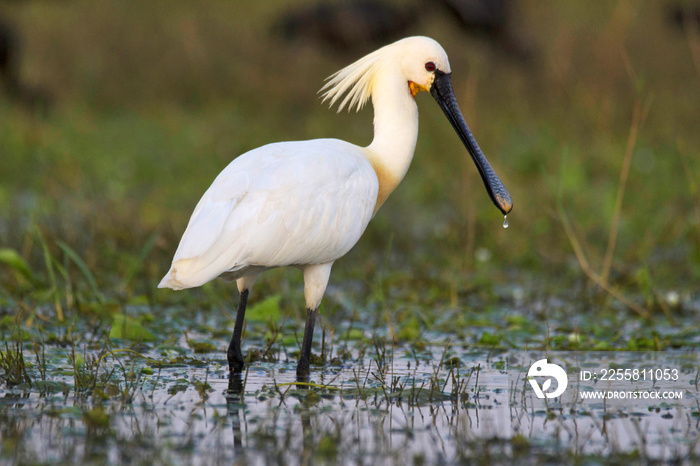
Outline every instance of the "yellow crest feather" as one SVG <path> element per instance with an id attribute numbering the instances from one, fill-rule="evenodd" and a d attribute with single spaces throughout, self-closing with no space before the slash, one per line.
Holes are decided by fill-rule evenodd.
<path id="1" fill-rule="evenodd" d="M 381 66 L 388 45 L 378 50 L 369 54 L 348 66 L 335 73 L 327 78 L 327 83 L 318 91 L 323 93 L 323 102 L 330 100 L 331 107 L 345 95 L 338 107 L 338 113 L 347 106 L 349 112 L 353 107 L 357 112 L 364 106 L 371 96 L 372 86 L 373 80 Z"/>

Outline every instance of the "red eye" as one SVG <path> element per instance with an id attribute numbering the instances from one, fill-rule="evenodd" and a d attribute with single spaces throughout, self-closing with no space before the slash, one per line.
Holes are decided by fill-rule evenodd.
<path id="1" fill-rule="evenodd" d="M 425 64 L 425 68 L 428 72 L 432 72 L 436 70 L 436 66 L 434 62 L 430 61 L 432 62 L 428 62 Z"/>

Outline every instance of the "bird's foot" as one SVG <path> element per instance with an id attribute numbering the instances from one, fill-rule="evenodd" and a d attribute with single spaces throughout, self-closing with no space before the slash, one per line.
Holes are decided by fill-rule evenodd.
<path id="1" fill-rule="evenodd" d="M 244 385 L 243 384 L 244 381 L 241 373 L 237 373 L 231 372 L 230 375 L 227 389 L 225 392 L 225 396 L 226 400 L 236 403 L 240 402 L 242 398 L 243 394 Z"/>

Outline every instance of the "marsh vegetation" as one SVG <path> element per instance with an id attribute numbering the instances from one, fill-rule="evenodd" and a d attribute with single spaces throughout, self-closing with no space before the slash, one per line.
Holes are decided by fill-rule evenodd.
<path id="1" fill-rule="evenodd" d="M 216 463 L 281 462 L 486 462 L 517 458 L 530 461 L 697 460 L 698 406 L 677 412 L 666 407 L 617 416 L 601 409 L 585 415 L 596 427 L 595 442 L 582 445 L 559 435 L 501 432 L 512 423 L 506 371 L 509 351 L 560 350 L 695 352 L 700 342 L 700 191 L 700 112 L 700 26 L 688 20 L 679 29 L 664 2 L 518 2 L 519 31 L 534 48 L 530 60 L 515 60 L 483 38 L 466 35 L 448 17 L 429 11 L 412 33 L 437 39 L 450 55 L 455 89 L 466 120 L 515 200 L 507 231 L 449 125 L 424 95 L 418 95 L 421 127 L 413 167 L 352 252 L 336 264 L 317 327 L 310 385 L 291 384 L 304 321 L 302 276 L 292 269 L 266 272 L 251 295 L 244 340 L 248 368 L 242 380 L 229 383 L 225 351 L 233 324 L 237 291 L 221 280 L 187 292 L 156 290 L 194 205 L 216 175 L 234 156 L 269 142 L 332 136 L 361 144 L 371 141 L 372 112 L 335 115 L 321 104 L 316 93 L 325 77 L 358 57 L 305 42 L 283 40 L 269 31 L 280 12 L 295 2 L 209 2 L 206 8 L 184 2 L 100 2 L 3 2 L 3 13 L 24 39 L 20 78 L 52 95 L 50 111 L 38 112 L 3 97 L 0 103 L 0 459 L 17 463 L 82 462 Z M 609 434 L 614 418 L 637 432 L 640 440 L 626 443 Z M 532 414 L 544 423 L 571 420 L 569 411 L 555 409 Z M 655 438 L 644 425 L 669 421 L 666 439 Z M 697 371 L 688 370 L 684 382 L 697 395 Z M 664 453 L 648 446 L 666 442 Z"/>

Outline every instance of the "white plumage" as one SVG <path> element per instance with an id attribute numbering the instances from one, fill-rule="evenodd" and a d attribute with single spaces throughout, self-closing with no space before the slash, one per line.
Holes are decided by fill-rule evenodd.
<path id="1" fill-rule="evenodd" d="M 273 268 L 282 266 L 315 264 L 332 262 L 346 254 L 359 239 L 371 219 L 378 192 L 378 182 L 371 165 L 359 148 L 341 140 L 324 139 L 319 140 L 270 144 L 241 155 L 222 171 L 197 205 L 176 253 L 170 270 L 159 286 L 180 289 L 199 286 L 227 271 L 234 278 L 240 278 L 255 267 Z"/>
<path id="2" fill-rule="evenodd" d="M 437 42 L 425 37 L 411 37 L 381 48 L 334 74 L 323 88 L 325 99 L 332 105 L 340 101 L 338 112 L 346 107 L 360 109 L 371 97 L 375 113 L 373 141 L 368 147 L 361 147 L 336 139 L 326 139 L 270 144 L 240 155 L 222 171 L 202 197 L 194 211 L 174 257 L 172 266 L 158 287 L 181 289 L 199 286 L 223 274 L 236 279 L 241 296 L 233 335 L 227 354 L 231 371 L 240 374 L 243 364 L 240 342 L 248 294 L 258 275 L 269 268 L 294 265 L 304 271 L 307 322 L 297 372 L 300 377 L 308 375 L 315 316 L 326 288 L 333 263 L 345 254 L 357 243 L 372 217 L 405 175 L 413 157 L 418 131 L 418 112 L 414 97 L 420 91 L 429 91 L 441 107 L 474 159 L 493 201 L 506 214 L 512 206 L 509 194 L 487 162 L 463 119 L 456 102 L 450 79 L 451 70 L 446 54 Z"/>

